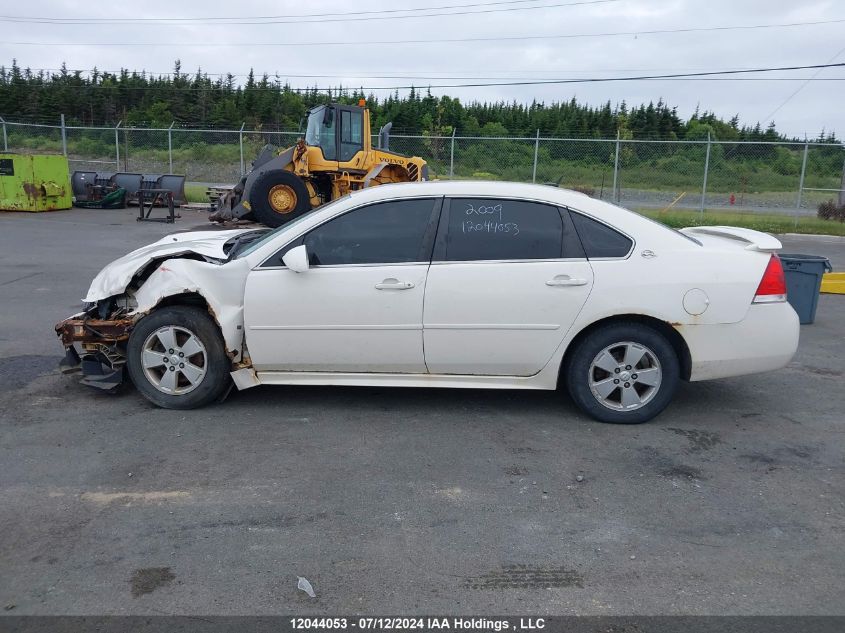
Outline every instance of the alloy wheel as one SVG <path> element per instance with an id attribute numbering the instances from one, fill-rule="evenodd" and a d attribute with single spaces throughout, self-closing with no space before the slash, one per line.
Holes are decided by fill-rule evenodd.
<path id="1" fill-rule="evenodd" d="M 632 411 L 643 407 L 658 393 L 662 380 L 662 370 L 656 355 L 652 350 L 641 344 L 629 341 L 624 341 L 609 345 L 599 352 L 591 362 L 588 375 L 588 384 L 593 395 L 599 403 L 610 409 L 618 411 Z"/>

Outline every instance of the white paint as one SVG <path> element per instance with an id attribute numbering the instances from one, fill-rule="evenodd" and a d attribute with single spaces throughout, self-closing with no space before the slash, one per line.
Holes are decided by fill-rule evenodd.
<path id="1" fill-rule="evenodd" d="M 593 272 L 588 261 L 562 261 L 482 263 L 468 262 L 441 263 L 431 266 L 428 276 L 423 320 L 425 360 L 429 373 L 533 376 L 545 366 L 577 317 L 592 288 Z M 551 286 L 546 283 L 560 277 L 583 279 L 587 283 L 577 286 Z"/>
<path id="2" fill-rule="evenodd" d="M 92 281 L 84 301 L 92 302 L 122 293 L 126 288 L 135 274 L 155 259 L 183 254 L 194 253 L 213 258 L 225 259 L 223 248 L 224 242 L 246 230 L 229 230 L 227 231 L 205 231 L 178 233 L 169 235 L 156 242 L 135 250 L 105 266 Z"/>
<path id="3" fill-rule="evenodd" d="M 301 274 L 287 269 L 255 269 L 248 275 L 244 299 L 247 342 L 254 368 L 259 371 L 275 370 L 420 373 L 426 371 L 423 353 L 422 318 L 428 264 L 385 266 L 315 267 Z M 390 278 L 410 282 L 414 287 L 404 290 L 380 290 L 375 286 Z"/>
<path id="4" fill-rule="evenodd" d="M 786 364 L 795 352 L 798 336 L 797 318 L 788 303 L 752 306 L 751 301 L 773 250 L 781 248 L 779 240 L 759 232 L 729 227 L 700 227 L 684 230 L 701 244 L 630 211 L 577 193 L 552 187 L 500 182 L 457 181 L 385 185 L 363 190 L 317 210 L 286 229 L 279 230 L 240 259 L 222 263 L 224 242 L 243 231 L 185 233 L 171 236 L 119 259 L 98 274 L 86 300 L 96 300 L 122 293 L 135 273 L 153 260 L 170 255 L 134 294 L 139 316 L 153 309 L 165 297 L 195 291 L 206 299 L 236 360 L 246 341 L 253 366 L 232 372 L 238 389 L 260 384 L 323 384 L 534 389 L 555 389 L 562 356 L 575 336 L 596 321 L 618 315 L 647 315 L 673 325 L 688 343 L 692 355 L 693 381 L 775 369 Z M 604 260 L 562 260 L 311 267 L 295 272 L 284 267 L 259 267 L 282 247 L 323 222 L 358 207 L 387 199 L 442 195 L 515 198 L 566 206 L 620 229 L 636 241 L 628 258 Z M 212 262 L 178 258 L 187 251 L 212 258 Z M 695 301 L 685 308 L 685 295 L 696 288 Z M 653 251 L 656 257 L 640 257 L 642 251 Z M 701 311 L 702 297 L 710 301 Z"/>
<path id="5" fill-rule="evenodd" d="M 708 235 L 712 235 L 740 240 L 747 244 L 746 249 L 764 252 L 772 252 L 782 249 L 782 244 L 778 239 L 771 235 L 751 229 L 738 227 L 720 226 L 702 226 L 698 227 L 688 227 L 680 230 L 686 234 L 696 236 L 701 234 Z"/>
<path id="6" fill-rule="evenodd" d="M 683 304 L 685 310 L 688 314 L 696 316 L 703 314 L 708 308 L 710 302 L 706 293 L 698 287 L 690 290 L 684 295 Z"/>

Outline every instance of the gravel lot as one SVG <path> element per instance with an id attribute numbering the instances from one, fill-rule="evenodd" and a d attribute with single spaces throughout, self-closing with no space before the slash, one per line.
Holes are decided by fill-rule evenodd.
<path id="1" fill-rule="evenodd" d="M 172 231 L 173 226 L 135 223 L 133 211 L 74 210 L 40 215 L 0 213 L 0 604 L 13 614 L 486 613 L 593 614 L 843 614 L 845 602 L 845 379 L 845 296 L 822 295 L 816 324 L 802 327 L 800 351 L 788 368 L 771 374 L 683 386 L 674 405 L 654 422 L 633 428 L 602 425 L 582 417 L 563 394 L 549 393 L 350 388 L 258 388 L 234 395 L 222 405 L 188 413 L 155 409 L 130 388 L 115 396 L 94 392 L 55 370 L 62 351 L 52 324 L 75 311 L 91 277 L 109 260 Z M 839 270 L 845 269 L 845 239 L 785 237 L 786 251 L 828 255 Z M 184 210 L 175 230 L 204 224 L 203 214 Z M 297 589 L 297 576 L 308 578 L 317 593 L 314 600 Z"/>

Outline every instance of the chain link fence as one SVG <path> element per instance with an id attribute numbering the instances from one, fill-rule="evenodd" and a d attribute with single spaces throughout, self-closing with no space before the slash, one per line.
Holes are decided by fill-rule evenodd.
<path id="1" fill-rule="evenodd" d="M 818 203 L 844 197 L 845 148 L 839 144 L 771 142 L 767 143 L 717 141 L 663 141 L 616 139 L 545 138 L 538 134 L 534 137 L 487 137 L 416 135 L 391 135 L 389 150 L 426 159 L 431 178 L 504 180 L 556 184 L 632 208 L 659 210 L 673 209 L 720 212 L 787 214 L 797 218 L 815 216 Z M 54 126 L 1 121 L 5 151 L 66 153 L 73 169 L 185 175 L 190 184 L 235 184 L 265 144 L 287 147 L 293 145 L 301 134 L 293 131 L 166 128 Z"/>

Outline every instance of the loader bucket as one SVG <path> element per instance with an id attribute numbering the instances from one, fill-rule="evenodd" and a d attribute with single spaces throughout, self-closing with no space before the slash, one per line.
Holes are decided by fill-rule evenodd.
<path id="1" fill-rule="evenodd" d="M 146 174 L 126 172 L 108 172 L 74 171 L 71 176 L 72 191 L 77 201 L 84 202 L 98 200 L 111 191 L 122 189 L 126 190 L 129 202 L 137 202 L 137 191 L 142 190 L 164 189 L 173 192 L 174 205 L 180 206 L 186 203 L 185 186 L 186 179 L 184 175 L 163 174 Z"/>
<path id="2" fill-rule="evenodd" d="M 184 189 L 185 181 L 185 175 L 161 174 L 143 174 L 142 180 L 140 186 L 135 191 L 139 189 L 146 191 L 150 190 L 165 189 L 171 191 L 173 196 L 174 205 L 180 206 L 186 203 L 186 198 Z M 132 197 L 133 202 L 137 200 L 137 194 Z"/>
<path id="3" fill-rule="evenodd" d="M 88 185 L 95 185 L 97 180 L 97 172 L 93 171 L 75 171 L 70 177 L 70 187 L 73 192 L 74 197 L 79 201 L 88 200 L 89 195 L 88 190 Z"/>
<path id="4" fill-rule="evenodd" d="M 109 184 L 126 190 L 130 196 L 134 196 L 135 192 L 141 188 L 142 174 L 138 173 L 118 172 L 110 175 L 109 180 Z"/>
<path id="5" fill-rule="evenodd" d="M 173 192 L 173 197 L 174 205 L 180 206 L 186 203 L 185 185 L 186 177 L 183 175 L 166 174 L 159 177 L 156 188 L 169 190 Z"/>

